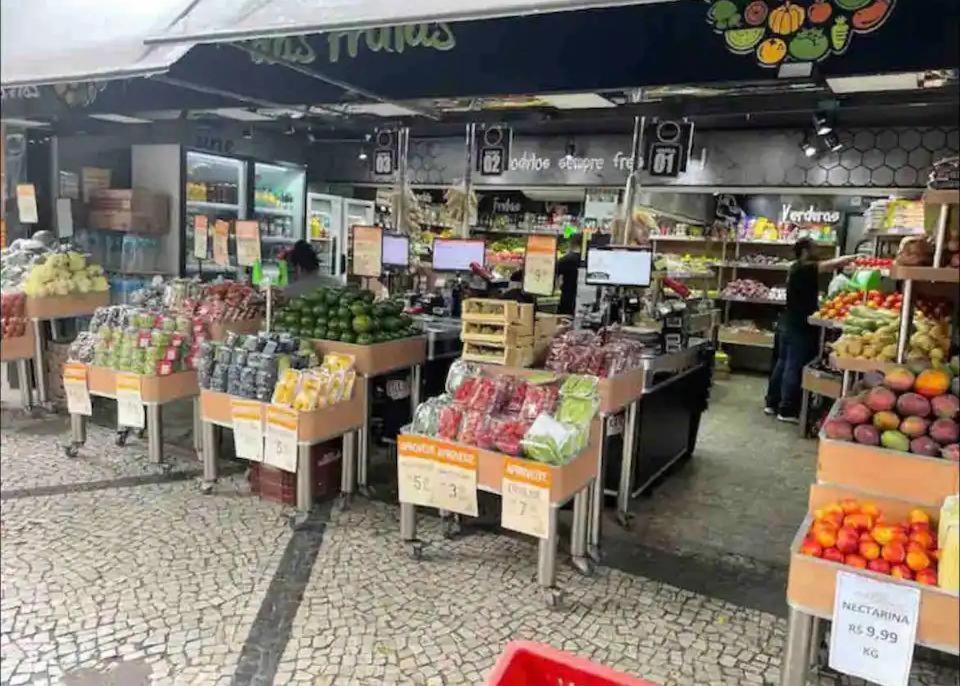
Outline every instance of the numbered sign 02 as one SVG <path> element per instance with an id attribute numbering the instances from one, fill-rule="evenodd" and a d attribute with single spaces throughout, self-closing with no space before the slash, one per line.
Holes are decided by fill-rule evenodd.
<path id="1" fill-rule="evenodd" d="M 507 167 L 510 153 L 510 145 L 513 131 L 507 127 L 499 125 L 479 125 L 476 135 L 477 159 L 477 170 L 484 176 L 498 176 L 503 174 Z"/>

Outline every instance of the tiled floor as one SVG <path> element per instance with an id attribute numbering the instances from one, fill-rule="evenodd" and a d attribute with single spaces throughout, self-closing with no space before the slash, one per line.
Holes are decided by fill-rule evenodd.
<path id="1" fill-rule="evenodd" d="M 747 404 L 758 380 L 726 381 L 716 390 L 696 457 L 635 508 L 638 526 L 629 533 L 608 528 L 610 564 L 588 579 L 561 564 L 558 578 L 566 596 L 561 609 L 546 609 L 535 583 L 535 546 L 529 539 L 476 530 L 452 541 L 440 536 L 436 519 L 421 517 L 421 536 L 429 542 L 422 562 L 410 560 L 399 541 L 396 505 L 360 499 L 318 508 L 298 530 L 288 526 L 289 509 L 249 497 L 242 475 L 224 478 L 213 496 L 201 496 L 189 477 L 198 466 L 186 449 L 172 451 L 176 466 L 167 476 L 147 464 L 141 447 L 116 448 L 111 430 L 93 427 L 82 455 L 70 461 L 59 447 L 67 432 L 62 420 L 15 420 L 5 412 L 0 444 L 0 654 L 0 684 L 61 683 L 78 686 L 101 684 L 480 684 L 508 639 L 539 640 L 666 685 L 776 684 L 784 634 L 782 585 L 767 601 L 757 601 L 754 581 L 783 571 L 783 547 L 801 513 L 812 472 L 812 448 L 792 440 L 794 429 L 771 423 Z M 957 669 L 916 661 L 911 684 L 946 686 L 959 682 Z M 739 599 L 723 585 L 719 568 L 744 569 Z M 839 680 L 824 674 L 811 679 L 811 684 L 835 684 Z"/>

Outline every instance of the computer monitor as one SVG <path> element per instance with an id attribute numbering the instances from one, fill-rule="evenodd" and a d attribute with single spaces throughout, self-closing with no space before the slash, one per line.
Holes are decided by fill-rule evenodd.
<path id="1" fill-rule="evenodd" d="M 481 240 L 449 239 L 442 239 L 438 238 L 433 241 L 433 271 L 470 271 L 470 265 L 475 262 L 481 266 L 485 266 L 485 241 Z"/>
<path id="2" fill-rule="evenodd" d="M 395 267 L 407 267 L 409 264 L 409 237 L 405 235 L 393 234 L 384 233 L 382 237 L 382 260 L 384 266 Z"/>
<path id="3" fill-rule="evenodd" d="M 650 285 L 652 266 L 652 251 L 645 249 L 618 247 L 588 247 L 586 265 L 586 284 L 598 286 L 623 286 L 646 287 Z"/>

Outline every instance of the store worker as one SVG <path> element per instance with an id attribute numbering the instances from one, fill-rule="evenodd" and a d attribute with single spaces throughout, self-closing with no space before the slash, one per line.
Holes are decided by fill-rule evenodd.
<path id="1" fill-rule="evenodd" d="M 814 242 L 807 238 L 801 238 L 794 244 L 795 260 L 788 272 L 786 290 L 787 294 L 786 307 L 780 319 L 775 344 L 775 364 L 769 382 L 764 413 L 775 416 L 782 421 L 796 423 L 798 419 L 802 390 L 802 369 L 817 356 L 817 334 L 815 328 L 808 323 L 808 319 L 818 308 L 819 274 L 833 271 L 851 262 L 856 256 L 845 256 L 819 261 L 813 256 Z"/>
<path id="2" fill-rule="evenodd" d="M 306 240 L 298 240 L 286 256 L 290 282 L 284 289 L 284 294 L 288 297 L 293 298 L 323 287 L 336 287 L 341 285 L 335 278 L 319 274 L 319 260 L 312 246 Z"/>
<path id="3" fill-rule="evenodd" d="M 569 250 L 556 263 L 556 273 L 560 280 L 560 300 L 557 313 L 574 317 L 576 307 L 579 272 L 581 264 L 581 254 L 582 234 L 576 233 L 571 237 Z"/>

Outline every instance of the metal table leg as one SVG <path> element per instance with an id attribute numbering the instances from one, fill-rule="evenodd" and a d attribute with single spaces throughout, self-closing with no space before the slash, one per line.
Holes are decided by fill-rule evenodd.
<path id="1" fill-rule="evenodd" d="M 192 401 L 193 405 L 193 444 L 194 448 L 202 462 L 202 451 L 203 447 L 201 434 L 202 432 L 202 427 L 200 403 L 199 397 L 194 397 Z"/>
<path id="2" fill-rule="evenodd" d="M 17 361 L 17 374 L 19 382 L 22 406 L 24 410 L 29 410 L 33 404 L 32 401 L 31 381 L 28 366 L 28 360 L 22 359 Z"/>
<path id="3" fill-rule="evenodd" d="M 162 420 L 161 405 L 157 403 L 146 404 L 146 419 L 148 442 L 148 453 L 151 461 L 157 464 L 163 463 Z"/>
<path id="4" fill-rule="evenodd" d="M 629 514 L 630 500 L 633 489 L 634 464 L 636 437 L 636 425 L 638 409 L 638 401 L 634 401 L 627 407 L 623 443 L 623 454 L 621 464 L 621 472 L 618 487 L 617 503 L 618 517 L 620 524 L 626 528 L 629 524 L 630 512 Z"/>
<path id="5" fill-rule="evenodd" d="M 809 663 L 809 648 L 813 627 L 812 616 L 790 607 L 788 618 L 788 630 L 785 644 L 781 670 L 781 679 L 780 686 L 805 686 Z"/>
<path id="6" fill-rule="evenodd" d="M 423 547 L 423 542 L 417 538 L 417 529 L 416 506 L 410 503 L 400 502 L 400 527 L 401 539 L 411 557 L 416 560 L 421 559 Z"/>
<path id="7" fill-rule="evenodd" d="M 411 404 L 411 420 L 420 403 L 421 389 L 421 378 L 422 368 L 420 364 L 412 366 L 411 371 L 411 388 L 410 392 Z"/>
<path id="8" fill-rule="evenodd" d="M 546 599 L 549 606 L 559 604 L 560 596 L 559 591 L 555 588 L 556 580 L 556 564 L 558 541 L 557 527 L 558 509 L 555 505 L 551 505 L 548 526 L 547 537 L 539 539 L 538 552 L 538 583 L 548 594 Z"/>
<path id="9" fill-rule="evenodd" d="M 71 440 L 69 445 L 65 446 L 65 452 L 68 457 L 76 457 L 81 446 L 85 444 L 86 438 L 86 416 L 79 414 L 70 414 L 71 436 Z"/>
<path id="10" fill-rule="evenodd" d="M 808 668 L 813 669 L 817 668 L 819 661 L 819 656 L 820 648 L 824 635 L 826 622 L 818 617 L 811 617 L 811 624 L 810 641 L 808 649 Z"/>
<path id="11" fill-rule="evenodd" d="M 298 460 L 296 478 L 296 493 L 297 509 L 301 512 L 308 512 L 312 509 L 313 491 L 313 474 L 311 454 L 311 448 L 309 444 L 298 444 Z"/>
<path id="12" fill-rule="evenodd" d="M 801 438 L 806 438 L 808 432 L 807 429 L 807 423 L 809 411 L 810 393 L 807 389 L 802 390 L 800 414 L 799 415 L 799 429 Z"/>
<path id="13" fill-rule="evenodd" d="M 591 558 L 596 562 L 600 563 L 601 553 L 602 517 L 604 502 L 605 452 L 608 434 L 608 425 L 609 417 L 602 415 L 600 423 L 601 430 L 598 456 L 597 477 L 592 484 L 589 503 L 588 542 L 587 550 Z"/>
<path id="14" fill-rule="evenodd" d="M 841 395 L 845 396 L 848 395 L 853 382 L 853 373 L 849 370 L 843 370 L 842 376 Z"/>
<path id="15" fill-rule="evenodd" d="M 356 447 L 357 431 L 352 430 L 343 435 L 342 440 L 341 486 L 341 493 L 348 496 L 354 492 L 355 480 L 356 452 Z"/>
<path id="16" fill-rule="evenodd" d="M 45 365 L 45 343 L 43 335 L 42 321 L 37 319 L 33 319 L 32 323 L 34 331 L 35 341 L 34 363 L 35 369 L 35 380 L 38 402 L 41 406 L 45 406 L 48 400 L 47 395 Z"/>
<path id="17" fill-rule="evenodd" d="M 211 422 L 201 421 L 201 438 L 203 446 L 201 452 L 203 464 L 203 481 L 201 485 L 201 490 L 205 493 L 210 493 L 218 477 L 217 461 L 218 457 L 218 443 L 216 433 L 216 426 Z"/>
<path id="18" fill-rule="evenodd" d="M 589 498 L 593 488 L 592 482 L 578 492 L 574 498 L 570 548 L 573 565 L 582 573 L 588 576 L 592 571 L 591 564 L 586 552 L 587 548 L 587 530 L 589 526 L 590 514 L 588 510 L 589 506 Z"/>
<path id="19" fill-rule="evenodd" d="M 370 436 L 370 408 L 372 400 L 372 394 L 373 380 L 371 377 L 363 376 L 366 392 L 363 416 L 363 424 L 360 430 L 359 449 L 359 455 L 356 478 L 359 490 L 365 491 L 367 484 L 368 465 Z"/>

